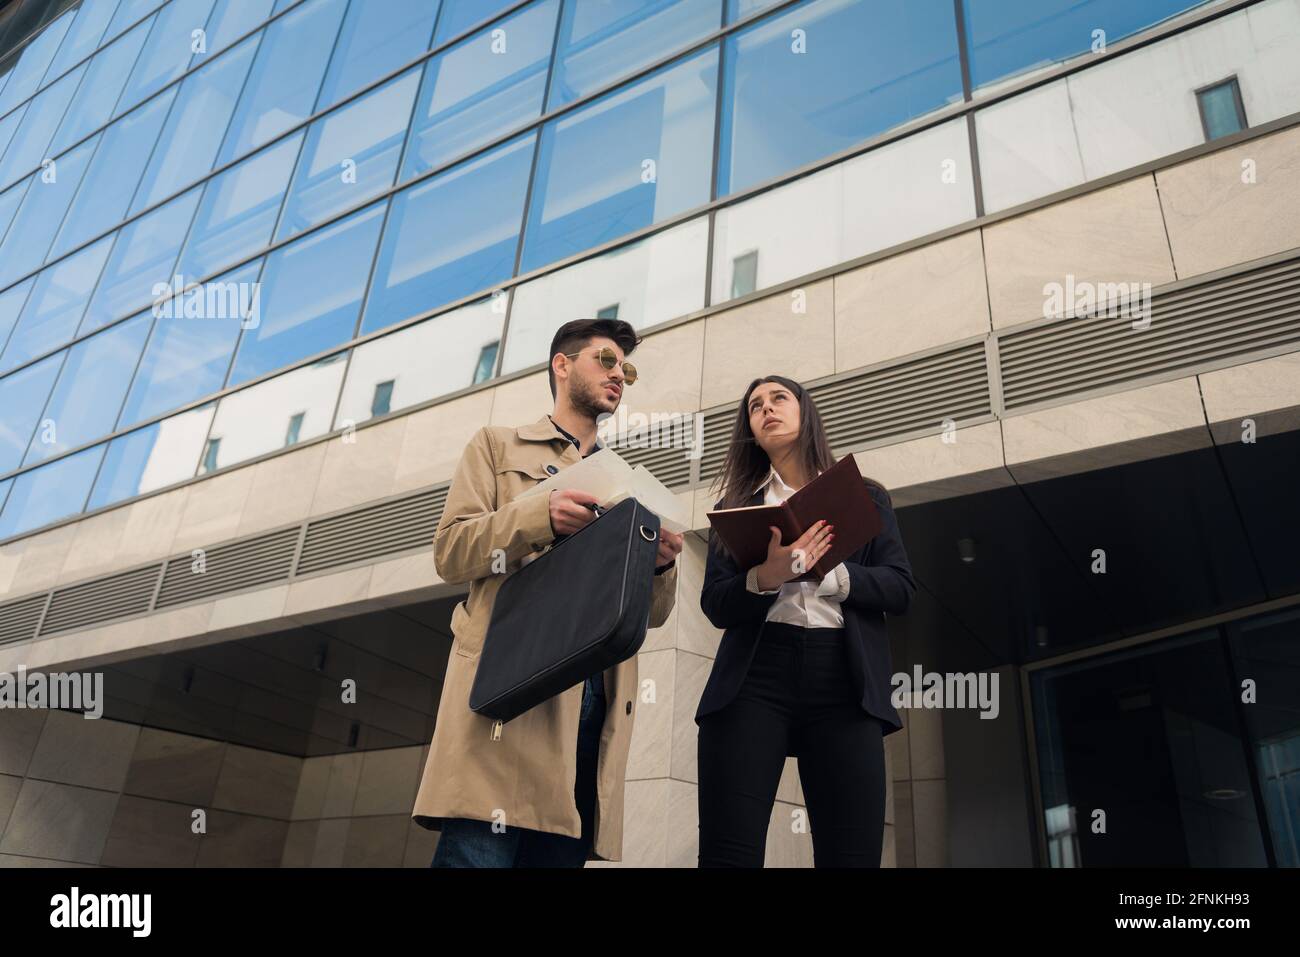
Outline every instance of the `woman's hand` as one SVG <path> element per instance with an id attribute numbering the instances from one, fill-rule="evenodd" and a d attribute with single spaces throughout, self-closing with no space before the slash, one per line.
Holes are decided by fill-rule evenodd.
<path id="1" fill-rule="evenodd" d="M 803 574 L 817 563 L 829 549 L 834 537 L 833 527 L 820 519 L 798 539 L 789 546 L 780 545 L 781 532 L 776 526 L 769 526 L 771 533 L 766 560 L 758 566 L 757 583 L 760 590 L 770 591 Z"/>

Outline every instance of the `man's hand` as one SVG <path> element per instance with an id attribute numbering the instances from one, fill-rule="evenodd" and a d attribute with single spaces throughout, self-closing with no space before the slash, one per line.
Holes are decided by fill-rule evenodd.
<path id="1" fill-rule="evenodd" d="M 589 493 L 576 489 L 564 489 L 549 492 L 549 513 L 552 530 L 557 535 L 566 535 L 575 533 L 596 518 L 596 514 L 589 506 L 599 504 L 599 500 Z"/>
<path id="2" fill-rule="evenodd" d="M 682 534 L 675 533 L 661 528 L 657 556 L 655 565 L 656 569 L 661 568 L 673 561 L 682 550 L 684 538 Z"/>
<path id="3" fill-rule="evenodd" d="M 757 585 L 763 591 L 773 590 L 811 569 L 829 549 L 834 537 L 832 526 L 821 520 L 812 526 L 797 540 L 789 546 L 780 545 L 781 532 L 774 526 L 769 526 L 771 533 L 766 561 L 758 566 Z M 796 553 L 802 557 L 799 570 L 796 570 Z"/>

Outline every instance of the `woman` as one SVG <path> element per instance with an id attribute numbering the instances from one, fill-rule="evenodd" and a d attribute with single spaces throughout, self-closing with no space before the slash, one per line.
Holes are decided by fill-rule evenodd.
<path id="1" fill-rule="evenodd" d="M 834 539 L 834 529 L 821 520 L 796 541 L 783 546 L 774 526 L 765 562 L 742 569 L 711 532 L 701 603 L 705 616 L 725 632 L 696 714 L 698 734 L 700 866 L 763 866 L 767 828 L 786 756 L 797 756 L 816 866 L 880 866 L 886 786 L 882 737 L 902 728 L 890 701 L 891 665 L 884 615 L 904 613 L 916 588 L 886 489 L 867 479 L 868 488 L 883 518 L 882 531 L 818 582 L 791 581 L 823 556 Z M 716 482 L 723 494 L 715 509 L 780 502 L 835 462 L 813 399 L 797 382 L 775 375 L 753 380 L 740 404 L 724 464 Z"/>

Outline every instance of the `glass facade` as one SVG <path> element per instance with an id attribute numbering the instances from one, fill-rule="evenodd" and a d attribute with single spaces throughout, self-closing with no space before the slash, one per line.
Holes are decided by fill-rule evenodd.
<path id="1" fill-rule="evenodd" d="M 1047 863 L 1050 867 L 1267 867 L 1266 832 L 1279 867 L 1300 867 L 1300 793 L 1300 726 L 1286 703 L 1294 698 L 1295 630 L 1300 614 L 1292 609 L 1237 619 L 1227 624 L 1034 671 L 1031 684 Z M 1083 809 L 1123 808 L 1110 816 L 1104 834 L 1096 831 Z M 1258 682 L 1258 704 L 1242 705 L 1241 678 Z"/>
<path id="2" fill-rule="evenodd" d="M 0 492 L 0 540 L 541 363 L 553 327 L 578 315 L 617 315 L 641 329 L 1078 185 L 1300 110 L 1300 3 L 1266 0 L 1195 23 L 1175 19 L 1203 6 L 1192 0 L 1041 2 L 990 0 L 384 0 L 382 17 L 367 0 L 82 0 L 0 61 Z M 1169 37 L 1113 56 L 1105 46 L 1174 19 Z M 1070 72 L 1022 91 L 1015 83 L 1064 61 Z"/>

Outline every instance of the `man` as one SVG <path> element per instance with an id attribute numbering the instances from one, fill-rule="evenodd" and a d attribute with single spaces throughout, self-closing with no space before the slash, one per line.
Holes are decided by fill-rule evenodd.
<path id="1" fill-rule="evenodd" d="M 471 712 L 467 703 L 497 592 L 507 575 L 595 518 L 593 496 L 572 488 L 519 499 L 521 492 L 597 450 L 597 417 L 617 410 L 624 388 L 635 380 L 635 369 L 625 360 L 640 341 L 630 324 L 617 320 L 576 320 L 561 326 L 551 342 L 549 376 L 554 411 L 521 428 L 484 426 L 471 439 L 456 470 L 434 540 L 434 558 L 439 575 L 449 583 L 470 582 L 469 595 L 452 611 L 453 640 L 434 735 L 411 817 L 423 826 L 442 830 L 432 866 L 583 866 L 588 858 L 621 859 L 625 771 L 637 698 L 638 674 L 636 656 L 540 704 L 505 724 Z M 664 625 L 673 607 L 682 536 L 661 530 L 649 627 Z"/>

